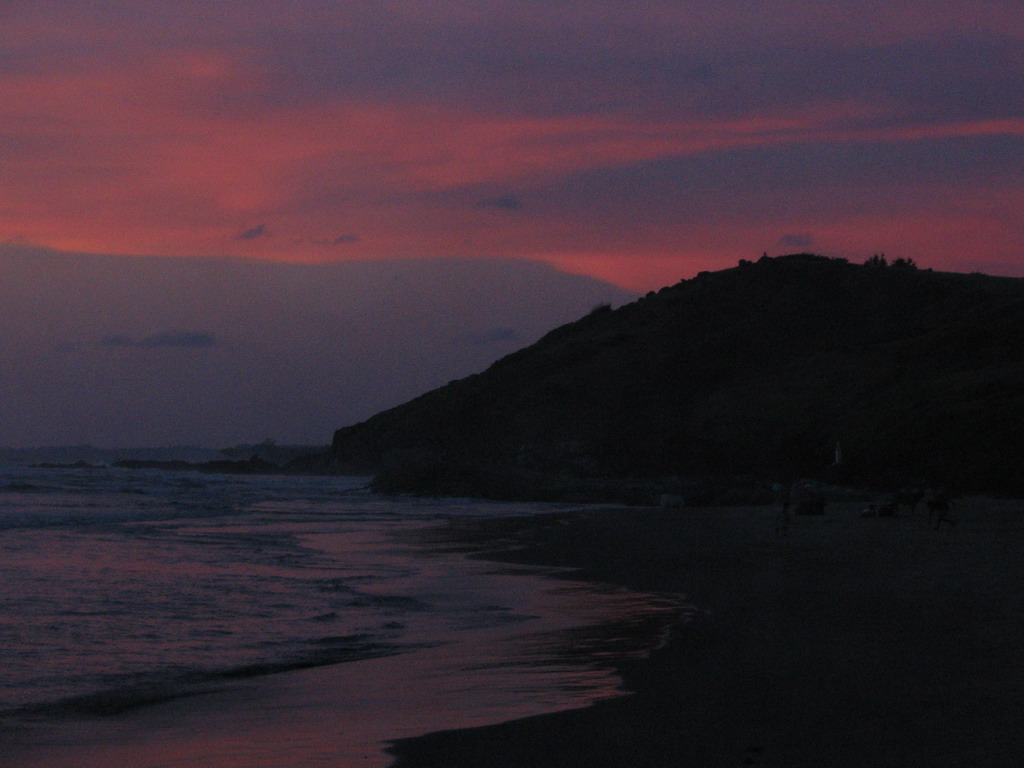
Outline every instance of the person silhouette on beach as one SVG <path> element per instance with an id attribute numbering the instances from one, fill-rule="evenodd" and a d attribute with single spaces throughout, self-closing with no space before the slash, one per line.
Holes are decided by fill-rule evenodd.
<path id="1" fill-rule="evenodd" d="M 951 506 L 949 497 L 944 491 L 940 491 L 932 497 L 928 499 L 927 506 L 929 518 L 929 522 L 934 521 L 935 530 L 939 530 L 942 524 L 946 523 L 951 527 L 955 527 L 956 522 L 950 515 Z"/>
<path id="2" fill-rule="evenodd" d="M 776 518 L 775 531 L 776 535 L 788 535 L 788 529 L 790 521 L 793 502 L 794 489 L 792 484 L 777 486 L 777 496 L 781 504 L 780 510 Z"/>

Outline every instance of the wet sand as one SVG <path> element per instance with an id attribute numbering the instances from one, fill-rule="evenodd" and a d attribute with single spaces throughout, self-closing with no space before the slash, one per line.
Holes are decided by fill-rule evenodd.
<path id="1" fill-rule="evenodd" d="M 585 706 L 591 702 L 620 695 L 620 679 L 608 665 L 590 665 L 593 656 L 612 649 L 620 656 L 643 654 L 680 612 L 673 596 L 643 595 L 591 582 L 551 577 L 561 569 L 498 563 L 462 557 L 460 549 L 415 529 L 377 542 L 378 534 L 368 534 L 360 547 L 352 532 L 303 535 L 303 543 L 337 555 L 337 562 L 351 569 L 362 556 L 379 566 L 408 571 L 411 594 L 421 594 L 438 608 L 434 618 L 424 616 L 402 636 L 414 651 L 277 673 L 215 680 L 178 698 L 154 699 L 146 705 L 93 711 L 67 711 L 63 717 L 31 717 L 0 725 L 0 768 L 371 768 L 385 768 L 393 760 L 384 750 L 390 740 L 451 728 L 465 728 Z M 448 600 L 473 609 L 449 615 L 438 606 Z M 404 553 L 407 548 L 418 550 L 413 565 Z M 630 643 L 618 640 L 625 628 Z M 382 560 L 394 546 L 395 558 Z"/>
<path id="2" fill-rule="evenodd" d="M 621 671 L 633 695 L 600 702 L 588 708 L 473 729 L 445 732 L 398 742 L 396 768 L 667 766 L 841 766 L 1016 767 L 1024 761 L 1024 502 L 977 499 L 954 504 L 955 526 L 934 530 L 921 515 L 894 519 L 861 517 L 865 504 L 830 505 L 825 517 L 796 517 L 784 535 L 775 532 L 775 510 L 768 508 L 656 510 L 606 510 L 534 521 L 494 521 L 448 534 L 469 544 L 501 536 L 518 548 L 489 557 L 578 567 L 586 577 L 647 591 L 685 593 L 699 610 L 652 659 L 624 664 Z"/>

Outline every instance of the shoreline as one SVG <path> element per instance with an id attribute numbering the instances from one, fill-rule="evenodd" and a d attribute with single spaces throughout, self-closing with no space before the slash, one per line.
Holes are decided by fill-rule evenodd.
<path id="1" fill-rule="evenodd" d="M 476 726 L 572 708 L 620 695 L 621 680 L 607 658 L 641 654 L 654 632 L 678 615 L 677 604 L 669 598 L 636 594 L 569 577 L 558 568 L 496 564 L 430 540 L 437 521 L 393 530 L 305 530 L 301 521 L 285 529 L 303 545 L 322 553 L 334 567 L 366 572 L 371 564 L 411 580 L 409 594 L 436 606 L 403 634 L 408 652 L 248 676 L 223 675 L 207 685 L 174 695 L 124 701 L 101 695 L 97 706 L 16 717 L 0 725 L 4 768 L 38 768 L 79 765 L 91 768 L 156 768 L 173 764 L 198 768 L 330 768 L 389 765 L 393 760 L 384 750 L 390 740 L 448 728 Z"/>
<path id="2" fill-rule="evenodd" d="M 922 514 L 894 519 L 861 517 L 862 503 L 832 504 L 824 517 L 796 517 L 783 537 L 774 531 L 774 507 L 666 510 L 649 509 L 599 510 L 525 521 L 482 521 L 479 531 L 450 530 L 454 541 L 501 540 L 509 547 L 476 555 L 488 559 L 576 568 L 575 577 L 593 579 L 642 591 L 683 593 L 698 609 L 688 622 L 674 630 L 670 643 L 647 659 L 618 665 L 629 694 L 575 710 L 471 729 L 442 732 L 393 742 L 394 768 L 500 768 L 516 766 L 778 766 L 1017 766 L 1024 756 L 1024 738 L 1018 726 L 1024 710 L 1024 606 L 1019 588 L 1024 581 L 1024 502 L 970 498 L 955 505 L 956 526 L 934 531 Z"/>

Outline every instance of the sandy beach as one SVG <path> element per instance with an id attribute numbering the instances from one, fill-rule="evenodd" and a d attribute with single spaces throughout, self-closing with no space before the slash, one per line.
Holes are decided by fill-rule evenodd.
<path id="1" fill-rule="evenodd" d="M 795 517 L 784 536 L 775 530 L 776 511 L 770 507 L 666 510 L 642 509 L 608 510 L 522 522 L 496 521 L 447 533 L 468 543 L 499 535 L 513 538 L 517 548 L 487 557 L 574 566 L 587 577 L 642 590 L 685 593 L 698 609 L 664 649 L 621 670 L 631 695 L 582 709 L 481 728 L 440 733 L 395 744 L 396 768 L 566 766 L 887 766 L 1018 766 L 1024 764 L 1024 635 L 1023 502 L 975 499 L 954 504 L 955 525 L 935 530 L 922 515 L 893 518 L 862 518 L 863 503 L 832 504 L 824 517 Z"/>

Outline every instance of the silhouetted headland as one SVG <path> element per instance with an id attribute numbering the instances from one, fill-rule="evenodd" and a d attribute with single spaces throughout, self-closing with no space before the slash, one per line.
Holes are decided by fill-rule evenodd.
<path id="1" fill-rule="evenodd" d="M 331 453 L 320 461 L 338 470 L 375 474 L 378 490 L 515 499 L 615 500 L 648 503 L 665 491 L 688 495 L 730 488 L 750 502 L 762 501 L 768 484 L 807 476 L 843 485 L 942 487 L 957 492 L 1024 492 L 1020 447 L 1024 442 L 1024 279 L 920 270 L 910 261 L 875 258 L 862 265 L 806 253 L 750 262 L 723 271 L 702 273 L 615 310 L 603 305 L 477 374 L 457 381 L 335 433 Z"/>

